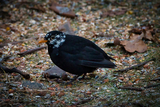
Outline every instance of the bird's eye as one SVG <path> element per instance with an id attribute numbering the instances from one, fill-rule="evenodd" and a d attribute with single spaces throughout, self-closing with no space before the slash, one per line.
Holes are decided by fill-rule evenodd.
<path id="1" fill-rule="evenodd" d="M 54 39 L 56 37 L 52 36 L 51 39 Z"/>

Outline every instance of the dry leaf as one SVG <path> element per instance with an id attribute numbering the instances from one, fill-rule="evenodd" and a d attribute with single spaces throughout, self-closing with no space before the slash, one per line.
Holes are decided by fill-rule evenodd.
<path id="1" fill-rule="evenodd" d="M 137 35 L 133 34 L 130 38 L 130 41 L 126 40 L 120 42 L 120 44 L 124 46 L 125 50 L 132 53 L 136 51 L 139 52 L 145 52 L 147 49 L 147 45 L 142 41 L 143 35 Z"/>
<path id="2" fill-rule="evenodd" d="M 67 21 L 67 22 L 62 25 L 61 24 L 58 28 L 58 30 L 64 32 L 68 34 L 74 35 L 74 32 L 72 28 L 71 27 L 70 22 Z"/>

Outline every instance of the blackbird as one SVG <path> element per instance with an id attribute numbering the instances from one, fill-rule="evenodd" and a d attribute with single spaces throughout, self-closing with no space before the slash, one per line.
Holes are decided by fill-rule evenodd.
<path id="1" fill-rule="evenodd" d="M 50 31 L 45 35 L 44 40 L 39 41 L 39 43 L 47 43 L 48 47 L 48 52 L 52 61 L 56 65 L 60 68 L 67 72 L 74 74 L 76 74 L 75 78 L 70 81 L 70 83 L 77 79 L 79 76 L 83 74 L 83 79 L 87 72 L 88 73 L 92 72 L 98 68 L 113 68 L 117 66 L 112 62 L 109 60 L 114 60 L 113 58 L 109 56 L 99 47 L 91 41 L 82 37 L 81 37 L 74 35 L 66 34 L 62 32 L 58 31 Z"/>

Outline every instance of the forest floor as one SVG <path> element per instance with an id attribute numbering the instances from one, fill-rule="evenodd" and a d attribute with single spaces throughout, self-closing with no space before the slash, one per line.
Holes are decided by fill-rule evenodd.
<path id="1" fill-rule="evenodd" d="M 113 0 L 57 0 L 56 3 L 51 0 L 38 0 L 30 0 L 26 1 L 16 0 L 5 0 L 0 2 L 0 57 L 1 72 L 0 75 L 0 106 L 5 107 L 49 107 L 47 106 L 66 107 L 109 107 L 107 106 L 116 107 L 160 107 L 160 22 L 160 4 L 159 0 Z M 54 65 L 49 56 L 46 44 L 38 44 L 38 41 L 43 39 L 46 33 L 53 30 L 59 30 L 86 38 L 92 41 L 104 50 L 109 55 L 115 59 L 114 63 L 118 66 L 114 69 L 100 68 L 92 73 L 88 74 L 84 80 L 77 80 L 72 83 L 74 84 L 66 85 L 62 83 L 65 79 L 61 78 L 56 78 L 52 79 L 44 76 L 44 71 L 54 66 Z M 26 74 L 29 74 L 30 78 L 26 77 L 14 72 L 10 73 L 7 73 L 6 66 L 8 71 L 15 69 Z M 73 74 L 66 73 L 68 78 L 73 78 Z M 71 9 L 73 11 L 68 14 L 62 14 Z M 56 14 L 54 9 L 54 7 L 60 9 Z M 28 50 L 29 50 L 30 54 L 23 54 Z M 43 49 L 36 50 L 32 50 L 40 47 Z M 127 70 L 122 69 L 133 67 Z"/>

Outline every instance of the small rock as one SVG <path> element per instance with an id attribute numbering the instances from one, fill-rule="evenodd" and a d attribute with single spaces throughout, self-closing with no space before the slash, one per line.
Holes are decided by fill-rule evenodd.
<path id="1" fill-rule="evenodd" d="M 13 93 L 10 93 L 9 96 L 13 96 Z"/>
<path id="2" fill-rule="evenodd" d="M 27 80 L 24 80 L 22 83 L 23 88 L 24 87 L 27 87 L 31 89 L 42 89 L 42 84 L 36 82 L 32 82 Z"/>
<path id="3" fill-rule="evenodd" d="M 155 70 L 157 70 L 157 74 L 160 75 L 160 67 L 159 67 Z"/>
<path id="4" fill-rule="evenodd" d="M 34 20 L 30 20 L 31 25 L 32 24 L 36 24 L 36 21 Z"/>
<path id="5" fill-rule="evenodd" d="M 46 78 L 51 78 L 49 79 L 58 78 L 62 78 L 64 80 L 68 80 L 69 78 L 67 76 L 66 72 L 58 67 L 56 66 L 53 67 L 43 72 L 42 75 Z"/>
<path id="6" fill-rule="evenodd" d="M 45 99 L 50 98 L 51 95 L 50 94 L 46 94 L 44 97 Z"/>
<path id="7" fill-rule="evenodd" d="M 42 96 L 35 96 L 36 98 L 40 98 Z"/>
<path id="8" fill-rule="evenodd" d="M 129 66 L 129 64 L 124 61 L 121 63 L 125 66 Z"/>
<path id="9" fill-rule="evenodd" d="M 160 72 L 160 67 L 156 67 L 158 68 L 155 70 L 159 70 Z"/>
<path id="10" fill-rule="evenodd" d="M 70 8 L 66 7 L 64 7 L 54 2 L 53 1 L 50 7 L 50 11 L 51 10 L 58 14 L 59 15 L 67 17 L 74 18 L 76 17 L 76 15 Z"/>
<path id="11" fill-rule="evenodd" d="M 3 90 L 6 91 L 9 89 L 7 87 L 3 87 Z"/>

